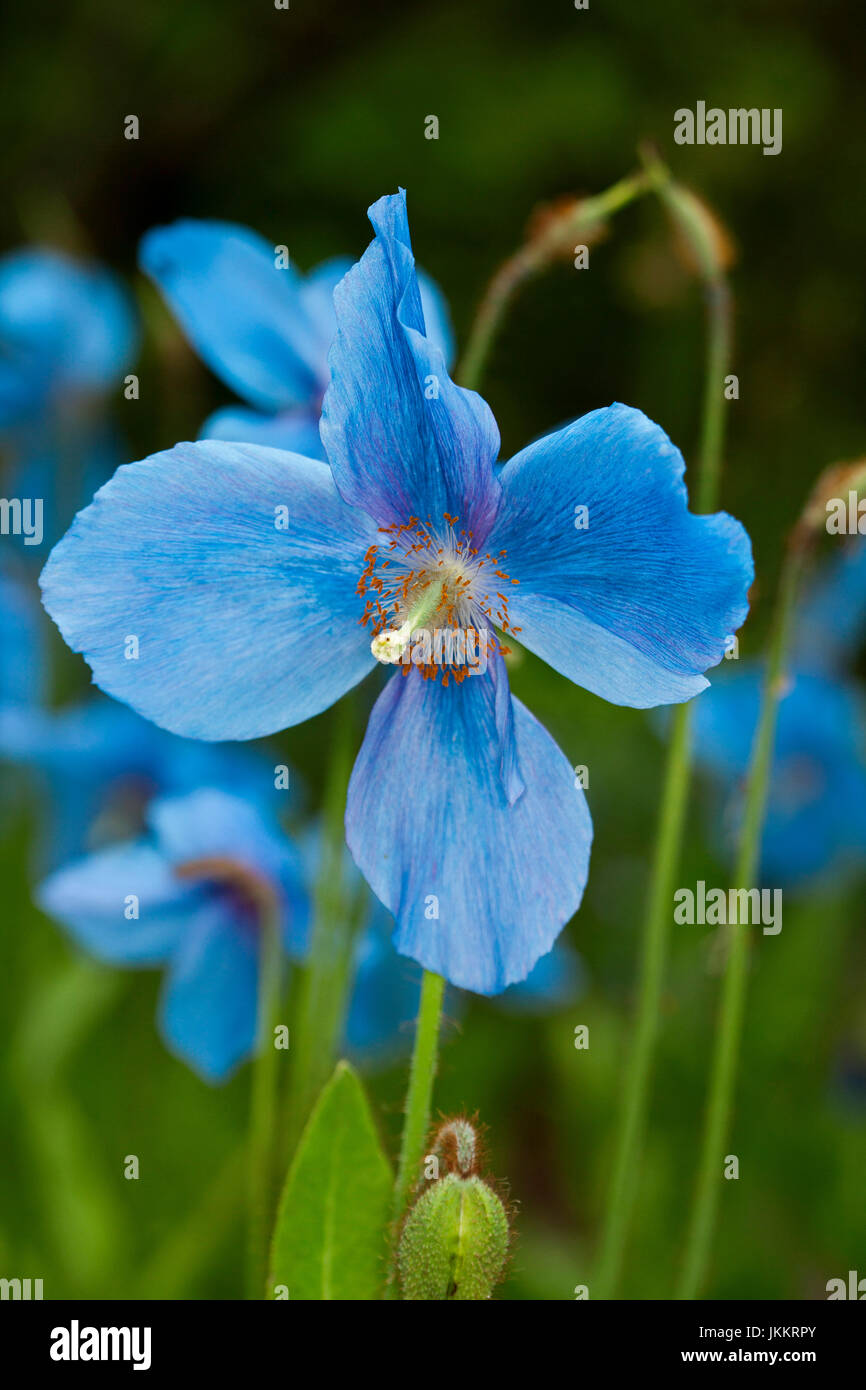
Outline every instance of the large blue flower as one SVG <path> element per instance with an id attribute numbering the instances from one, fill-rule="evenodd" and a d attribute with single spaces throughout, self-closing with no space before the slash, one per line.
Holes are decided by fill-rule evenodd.
<path id="1" fill-rule="evenodd" d="M 167 968 L 167 977 L 161 1005 L 161 1026 L 167 1045 L 205 1079 L 220 1082 L 253 1050 L 256 1041 L 259 925 L 262 911 L 276 912 L 287 954 L 297 958 L 308 948 L 308 902 L 300 859 L 283 834 L 252 805 L 220 789 L 202 788 L 184 797 L 159 799 L 149 808 L 150 835 L 137 841 L 112 846 L 57 871 L 38 887 L 37 900 L 44 911 L 62 923 L 83 947 L 98 958 L 118 965 Z"/>
<path id="2" fill-rule="evenodd" d="M 102 413 L 105 395 L 130 369 L 138 336 L 129 299 L 118 281 L 101 267 L 84 264 L 52 250 L 29 247 L 0 259 L 0 452 L 8 464 L 4 495 L 42 500 L 45 538 L 53 541 L 80 505 L 116 467 L 118 454 Z"/>
<path id="3" fill-rule="evenodd" d="M 325 458 L 318 431 L 322 402 L 328 383 L 328 352 L 337 329 L 333 301 L 334 289 L 353 264 L 348 258 L 333 258 L 302 277 L 289 265 L 277 264 L 276 248 L 248 228 L 230 223 L 187 219 L 149 231 L 140 245 L 140 264 L 162 291 L 196 350 L 214 373 L 253 408 L 231 407 L 217 411 L 204 424 L 199 437 L 260 444 L 293 451 L 314 458 Z M 439 290 L 428 277 L 418 275 L 428 334 L 450 359 L 453 344 L 448 312 Z"/>
<path id="4" fill-rule="evenodd" d="M 374 707 L 349 787 L 345 829 L 354 860 L 396 921 L 396 948 L 463 987 L 490 994 L 526 977 L 580 904 L 588 870 L 592 822 L 568 761 L 527 709 L 512 696 L 495 631 L 519 631 L 521 640 L 575 682 L 618 703 L 640 707 L 689 699 L 708 685 L 703 672 L 722 658 L 727 636 L 744 621 L 752 569 L 749 541 L 741 526 L 723 513 L 702 518 L 688 512 L 682 458 L 663 432 L 638 411 L 619 405 L 596 411 L 524 450 L 500 470 L 497 424 L 483 399 L 451 382 L 441 351 L 426 335 L 402 192 L 372 206 L 375 240 L 335 292 L 337 324 L 321 430 L 330 465 L 264 447 L 213 442 L 189 443 L 119 470 L 56 548 L 43 573 L 44 602 L 72 648 L 85 654 L 102 688 L 174 732 L 206 739 L 248 739 L 301 721 L 328 707 L 381 661 L 402 662 Z M 128 635 L 136 635 L 138 659 L 128 660 Z M 464 637 L 477 663 L 468 665 L 460 647 Z"/>
<path id="5" fill-rule="evenodd" d="M 866 861 L 866 747 L 864 743 L 866 696 L 845 670 L 852 665 L 866 617 L 866 546 L 858 540 L 826 571 L 804 599 L 797 616 L 792 667 L 779 702 L 769 798 L 761 849 L 761 876 L 766 883 L 792 889 L 808 886 L 819 874 L 835 874 Z M 765 671 L 762 662 L 743 662 L 699 702 L 694 723 L 696 755 L 726 789 L 728 802 L 727 828 L 736 834 L 742 809 L 742 789 L 749 765 L 760 711 Z"/>

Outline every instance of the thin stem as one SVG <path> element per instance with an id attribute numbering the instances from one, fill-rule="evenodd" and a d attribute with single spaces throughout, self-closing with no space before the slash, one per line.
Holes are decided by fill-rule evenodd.
<path id="1" fill-rule="evenodd" d="M 718 1016 L 698 1174 L 677 1298 L 687 1300 L 698 1298 L 706 1280 L 718 1208 L 724 1154 L 730 1131 L 737 1063 L 744 1015 L 750 945 L 747 924 L 729 925 L 728 950 Z M 802 563 L 802 549 L 793 545 L 788 548 L 780 583 L 759 723 L 756 731 L 746 793 L 744 817 L 734 875 L 734 885 L 748 885 L 756 879 L 769 785 L 778 705 L 783 684 L 785 661 L 796 592 Z"/>
<path id="2" fill-rule="evenodd" d="M 400 1156 L 392 1209 L 394 1244 L 390 1281 L 385 1295 L 390 1298 L 398 1298 L 395 1275 L 396 1243 L 400 1228 L 419 1176 L 419 1170 L 429 1129 L 433 1086 L 435 1074 L 445 981 L 442 977 L 424 970 L 415 1039 L 410 1071 Z"/>
<path id="3" fill-rule="evenodd" d="M 247 1297 L 252 1299 L 264 1298 L 268 1238 L 274 1199 L 274 1159 L 277 1077 L 277 1053 L 274 1030 L 278 1022 L 281 983 L 282 945 L 278 912 L 274 903 L 261 911 L 259 931 L 260 956 L 259 963 L 257 1051 L 253 1066 L 250 1121 L 249 1174 L 249 1215 L 247 1265 Z"/>
<path id="4" fill-rule="evenodd" d="M 608 217 L 651 189 L 653 180 L 646 172 L 638 172 L 624 178 L 600 195 L 580 200 L 570 201 L 563 211 L 550 215 L 539 233 L 533 236 L 500 266 L 488 285 L 473 323 L 457 379 L 466 387 L 477 390 L 494 340 L 516 293 L 533 275 L 539 273 L 571 247 L 574 237 L 597 230 Z"/>
<path id="5" fill-rule="evenodd" d="M 636 1174 L 648 1104 L 651 1071 L 659 1029 L 660 1006 L 671 921 L 671 906 L 675 873 L 679 858 L 690 778 L 691 712 L 689 705 L 679 705 L 675 711 L 662 798 L 661 813 L 650 882 L 641 957 L 637 1014 L 629 1053 L 597 1272 L 594 1284 L 594 1297 L 611 1298 L 620 1278 L 624 1250 L 636 1194 Z"/>
<path id="6" fill-rule="evenodd" d="M 713 511 L 717 504 L 720 488 L 720 475 L 723 452 L 726 406 L 723 390 L 723 384 L 731 352 L 731 304 L 729 286 L 720 275 L 707 282 L 705 289 L 708 330 L 707 334 L 705 378 L 698 476 L 695 499 L 696 511 L 703 513 Z"/>
<path id="7" fill-rule="evenodd" d="M 594 1296 L 612 1299 L 618 1286 L 636 1195 L 640 1154 L 649 1103 L 652 1070 L 659 1032 L 660 1008 L 672 917 L 671 906 L 681 851 L 691 775 L 691 706 L 681 704 L 674 713 L 643 931 L 636 1020 L 628 1051 L 625 1080 L 618 1119 L 611 1180 L 604 1214 Z M 731 344 L 731 300 L 721 268 L 713 256 L 714 243 L 702 207 L 670 181 L 668 170 L 653 156 L 645 156 L 649 179 L 692 249 L 704 279 L 707 319 L 704 384 L 696 496 L 697 511 L 713 511 L 717 503 L 723 452 L 725 418 L 723 385 Z"/>

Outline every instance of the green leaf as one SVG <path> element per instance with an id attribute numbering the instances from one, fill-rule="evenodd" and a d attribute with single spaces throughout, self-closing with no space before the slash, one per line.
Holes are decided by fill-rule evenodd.
<path id="1" fill-rule="evenodd" d="M 380 1145 L 368 1101 L 355 1071 L 342 1060 L 320 1095 L 303 1134 L 283 1191 L 274 1234 L 269 1297 L 277 1285 L 287 1289 L 290 1300 L 374 1300 L 380 1295 L 385 1273 L 386 1236 L 394 1177 Z"/>

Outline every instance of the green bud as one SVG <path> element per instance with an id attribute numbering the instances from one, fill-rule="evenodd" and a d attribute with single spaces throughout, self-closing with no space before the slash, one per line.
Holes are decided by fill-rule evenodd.
<path id="1" fill-rule="evenodd" d="M 509 1244 L 508 1220 L 502 1202 L 491 1188 L 477 1176 L 463 1177 L 458 1173 L 450 1172 L 430 1185 L 422 1194 L 408 1215 L 399 1244 L 398 1263 L 404 1300 L 487 1300 L 503 1271 Z"/>

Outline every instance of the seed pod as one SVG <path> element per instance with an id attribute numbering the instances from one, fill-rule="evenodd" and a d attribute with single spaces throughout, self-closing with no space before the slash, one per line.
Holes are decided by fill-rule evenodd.
<path id="1" fill-rule="evenodd" d="M 404 1300 L 488 1300 L 504 1268 L 509 1242 L 508 1220 L 502 1203 L 493 1190 L 478 1176 L 463 1177 L 452 1172 L 432 1183 L 421 1195 L 407 1218 L 399 1244 L 398 1264 Z"/>

